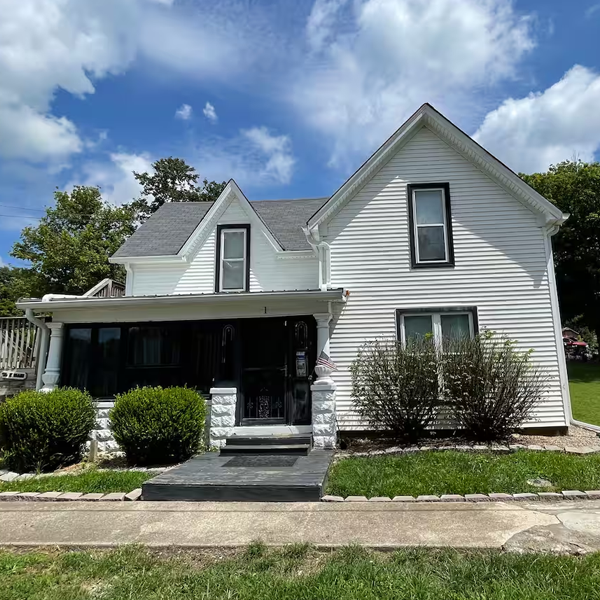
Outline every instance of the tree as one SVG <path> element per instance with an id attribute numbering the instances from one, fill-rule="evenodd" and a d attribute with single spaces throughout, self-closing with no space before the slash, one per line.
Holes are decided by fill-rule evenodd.
<path id="1" fill-rule="evenodd" d="M 183 159 L 170 157 L 157 160 L 153 164 L 154 173 L 132 173 L 142 187 L 141 197 L 132 203 L 142 219 L 148 217 L 166 202 L 188 202 L 215 201 L 226 186 L 226 182 L 219 183 L 215 181 L 203 180 L 202 185 L 198 185 L 199 176 L 194 167 L 187 164 Z"/>
<path id="2" fill-rule="evenodd" d="M 551 167 L 547 173 L 538 173 L 531 175 L 520 175 L 528 184 L 570 216 L 553 239 L 553 243 L 557 282 L 562 319 L 566 321 L 580 317 L 580 321 L 594 331 L 600 340 L 600 163 L 586 163 L 579 161 L 567 161 Z"/>
<path id="3" fill-rule="evenodd" d="M 28 269 L 19 267 L 2 266 L 0 269 L 0 317 L 15 316 L 22 314 L 16 307 L 16 302 L 19 298 L 38 295 L 40 291 L 38 279 L 35 273 Z"/>
<path id="4" fill-rule="evenodd" d="M 103 201 L 98 187 L 76 186 L 71 193 L 56 190 L 55 194 L 56 206 L 46 209 L 46 214 L 36 227 L 27 227 L 22 230 L 20 240 L 14 244 L 11 256 L 30 262 L 32 272 L 38 279 L 37 285 L 45 293 L 82 294 L 106 277 L 124 281 L 123 266 L 110 264 L 107 260 L 135 230 L 136 212 L 131 206 L 113 206 Z"/>

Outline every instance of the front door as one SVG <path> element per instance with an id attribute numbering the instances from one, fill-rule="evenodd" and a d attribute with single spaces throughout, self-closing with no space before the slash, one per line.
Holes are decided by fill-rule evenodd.
<path id="1" fill-rule="evenodd" d="M 239 421 L 242 425 L 263 424 L 311 424 L 310 403 L 310 379 L 314 370 L 316 329 L 312 317 L 304 318 L 266 318 L 241 321 L 241 384 Z"/>

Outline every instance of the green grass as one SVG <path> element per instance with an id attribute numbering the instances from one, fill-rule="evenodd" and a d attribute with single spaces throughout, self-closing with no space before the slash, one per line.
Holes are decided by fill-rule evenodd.
<path id="1" fill-rule="evenodd" d="M 553 452 L 520 451 L 509 454 L 487 452 L 477 453 L 450 451 L 431 451 L 399 456 L 350 457 L 341 460 L 331 468 L 326 493 L 340 496 L 359 495 L 370 497 L 403 495 L 489 493 L 515 493 L 531 491 L 592 490 L 600 489 L 600 455 L 579 456 Z M 526 480 L 541 478 L 551 481 L 554 486 L 542 489 L 530 486 Z"/>
<path id="2" fill-rule="evenodd" d="M 385 554 L 373 553 L 358 547 L 349 547 L 332 553 L 318 552 L 302 545 L 270 551 L 257 544 L 246 551 L 227 553 L 186 552 L 173 556 L 158 555 L 137 547 L 126 547 L 113 551 L 33 552 L 18 553 L 0 550 L 0 597 L 4 600 L 79 600 L 96 598 L 104 600 L 144 599 L 149 600 L 211 599 L 262 600 L 306 600 L 315 599 L 358 600 L 443 600 L 597 600 L 600 596 L 600 554 L 578 557 L 504 554 L 495 553 L 424 550 L 408 550 Z"/>
<path id="3" fill-rule="evenodd" d="M 99 471 L 91 469 L 83 473 L 75 475 L 51 475 L 38 477 L 24 481 L 0 482 L 0 492 L 10 491 L 31 492 L 44 492 L 49 491 L 95 493 L 129 492 L 140 487 L 143 482 L 153 478 L 155 474 L 148 472 L 114 471 Z"/>
<path id="4" fill-rule="evenodd" d="M 595 363 L 567 362 L 569 378 L 572 409 L 574 418 L 580 421 L 600 426 L 600 364 Z"/>

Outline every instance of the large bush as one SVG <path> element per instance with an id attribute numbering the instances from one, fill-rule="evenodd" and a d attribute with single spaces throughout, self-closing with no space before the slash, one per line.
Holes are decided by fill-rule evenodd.
<path id="1" fill-rule="evenodd" d="M 117 397 L 114 408 L 110 412 L 111 426 L 115 439 L 125 453 L 129 463 L 142 465 L 175 463 L 190 458 L 199 448 L 205 421 L 206 407 L 204 399 L 194 390 L 178 387 L 167 388 L 155 387 L 134 388 Z"/>
<path id="2" fill-rule="evenodd" d="M 433 342 L 430 338 L 409 340 L 405 348 L 400 342 L 384 340 L 369 342 L 360 349 L 356 359 L 351 366 L 352 382 L 352 394 L 355 406 L 360 414 L 372 428 L 387 432 L 400 441 L 415 442 L 426 434 L 426 430 L 435 421 L 440 403 L 438 367 L 439 359 Z"/>
<path id="3" fill-rule="evenodd" d="M 541 369 L 531 361 L 531 352 L 519 352 L 512 341 L 487 332 L 472 339 L 445 340 L 442 371 L 443 393 L 448 401 L 457 424 L 471 438 L 481 441 L 489 441 L 505 439 L 532 417 L 533 408 L 542 397 L 546 387 L 546 381 Z"/>
<path id="4" fill-rule="evenodd" d="M 24 472 L 34 470 L 50 470 L 80 460 L 86 442 L 95 423 L 95 412 L 90 394 L 71 388 L 59 388 L 47 393 L 32 391 L 24 391 L 0 404 L 0 446 L 5 450 L 5 460 L 9 468 L 18 472 Z"/>

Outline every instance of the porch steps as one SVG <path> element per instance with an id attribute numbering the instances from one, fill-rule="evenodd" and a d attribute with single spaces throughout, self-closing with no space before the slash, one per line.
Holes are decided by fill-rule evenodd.
<path id="1" fill-rule="evenodd" d="M 221 448 L 220 455 L 225 456 L 248 455 L 286 455 L 307 456 L 310 452 L 312 448 L 312 436 L 301 436 L 292 435 L 288 436 L 257 437 L 247 436 L 234 436 L 227 438 L 225 447 Z"/>

